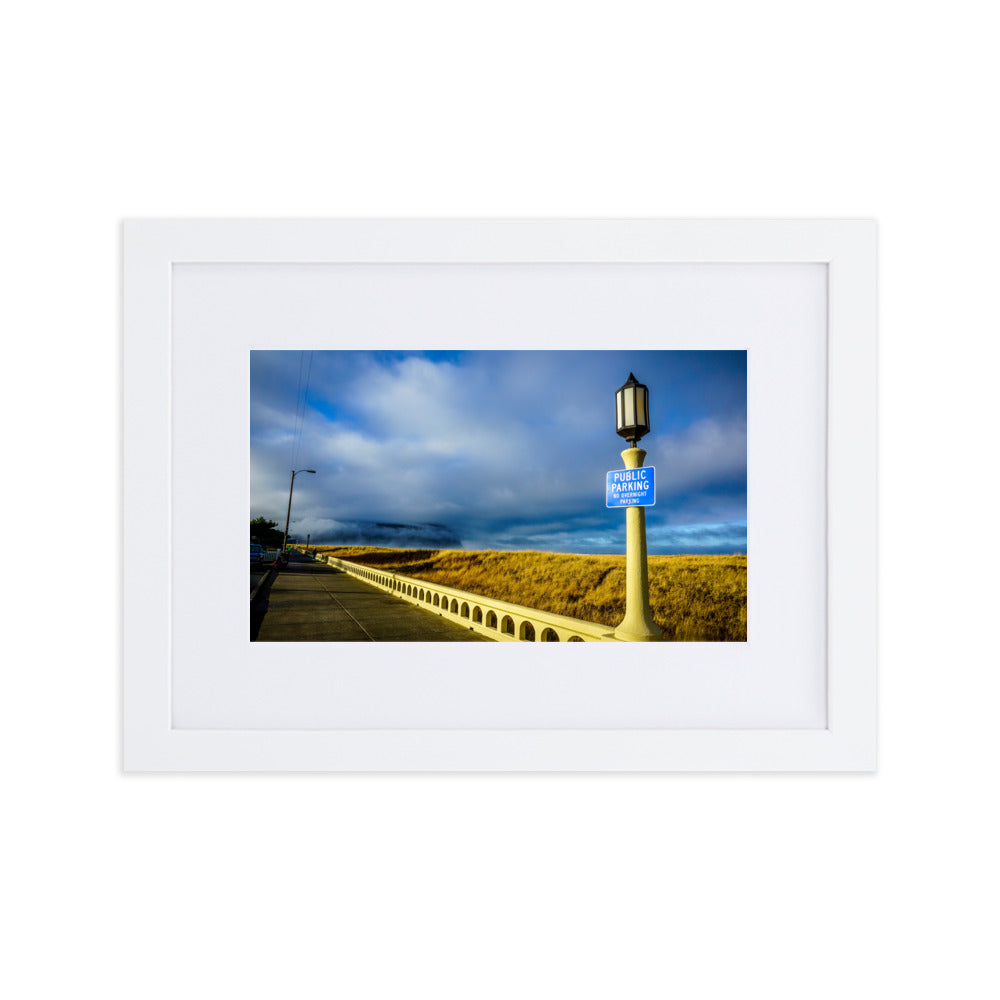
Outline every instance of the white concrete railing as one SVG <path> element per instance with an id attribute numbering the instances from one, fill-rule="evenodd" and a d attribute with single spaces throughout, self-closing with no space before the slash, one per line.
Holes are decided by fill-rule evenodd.
<path id="1" fill-rule="evenodd" d="M 447 619 L 497 641 L 617 641 L 612 627 L 606 626 L 477 595 L 377 568 L 362 565 L 328 555 L 318 555 L 317 559 L 425 609 L 434 612 Z"/>

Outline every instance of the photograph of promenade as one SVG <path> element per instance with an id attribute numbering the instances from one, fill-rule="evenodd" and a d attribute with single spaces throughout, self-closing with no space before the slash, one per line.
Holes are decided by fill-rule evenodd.
<path id="1" fill-rule="evenodd" d="M 745 351 L 254 351 L 250 358 L 250 443 L 251 640 L 266 642 L 379 641 L 747 641 L 747 355 Z"/>

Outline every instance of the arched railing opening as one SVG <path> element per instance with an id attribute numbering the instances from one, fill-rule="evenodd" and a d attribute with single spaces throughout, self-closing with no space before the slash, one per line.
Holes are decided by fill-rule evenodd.
<path id="1" fill-rule="evenodd" d="M 518 633 L 518 638 L 523 641 L 535 642 L 535 630 L 532 623 L 525 621 L 521 623 Z"/>
<path id="2" fill-rule="evenodd" d="M 558 642 L 559 640 L 558 634 L 552 628 L 545 628 L 541 634 L 541 642 Z"/>

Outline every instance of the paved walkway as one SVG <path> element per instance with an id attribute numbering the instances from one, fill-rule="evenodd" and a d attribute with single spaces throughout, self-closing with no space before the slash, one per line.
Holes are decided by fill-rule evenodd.
<path id="1" fill-rule="evenodd" d="M 269 601 L 256 641 L 265 642 L 384 641 L 491 641 L 486 637 L 413 605 L 325 564 L 296 561 L 292 561 L 280 572 L 271 589 Z"/>

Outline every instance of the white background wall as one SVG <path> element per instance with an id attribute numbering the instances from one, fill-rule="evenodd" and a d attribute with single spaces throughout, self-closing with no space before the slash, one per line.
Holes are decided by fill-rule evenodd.
<path id="1" fill-rule="evenodd" d="M 531 3 L 115 3 L 14 5 L 3 17 L 2 283 L 5 573 L 2 684 L 4 993 L 20 998 L 417 997 L 975 997 L 996 995 L 996 575 L 994 567 L 997 229 L 996 56 L 985 3 L 907 4 L 873 2 Z M 119 772 L 119 220 L 125 216 L 294 216 L 877 217 L 881 230 L 881 766 L 878 776 L 122 776 Z"/>

